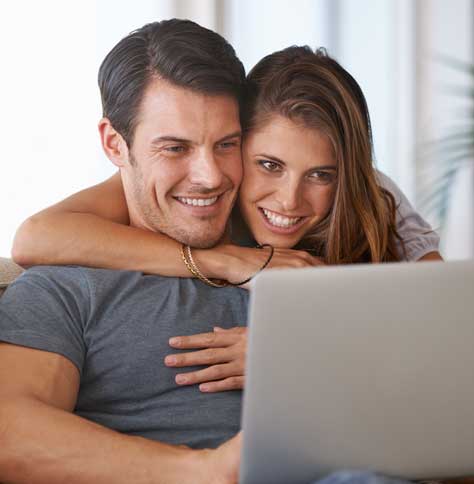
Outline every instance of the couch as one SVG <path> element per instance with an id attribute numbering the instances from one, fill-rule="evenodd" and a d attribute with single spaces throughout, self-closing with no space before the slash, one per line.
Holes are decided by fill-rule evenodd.
<path id="1" fill-rule="evenodd" d="M 0 298 L 3 293 L 8 285 L 17 277 L 22 273 L 24 269 L 17 265 L 10 259 L 0 257 Z"/>

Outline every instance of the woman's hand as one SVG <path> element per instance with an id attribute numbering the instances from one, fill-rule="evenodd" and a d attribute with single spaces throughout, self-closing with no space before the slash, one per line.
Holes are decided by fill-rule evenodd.
<path id="1" fill-rule="evenodd" d="M 178 349 L 201 349 L 196 351 L 166 356 L 165 361 L 167 367 L 208 366 L 201 370 L 184 373 L 176 374 L 176 384 L 181 385 L 189 385 L 200 384 L 199 389 L 203 392 L 217 392 L 231 390 L 243 389 L 244 385 L 245 365 L 247 342 L 247 328 L 237 327 L 226 329 L 215 327 L 213 333 L 205 333 L 188 336 L 182 336 L 171 338 L 169 342 L 172 347 Z"/>
<path id="2" fill-rule="evenodd" d="M 205 266 L 208 277 L 226 280 L 231 283 L 238 283 L 257 273 L 265 263 L 270 255 L 269 248 L 248 248 L 229 244 L 225 244 L 216 247 L 211 250 L 194 250 L 199 265 Z M 266 268 L 299 268 L 310 267 L 324 264 L 320 258 L 312 256 L 305 251 L 289 249 L 281 249 L 275 248 L 273 256 L 270 262 Z"/>

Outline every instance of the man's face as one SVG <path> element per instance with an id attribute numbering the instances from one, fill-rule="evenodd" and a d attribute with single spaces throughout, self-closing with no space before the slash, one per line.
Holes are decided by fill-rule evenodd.
<path id="1" fill-rule="evenodd" d="M 154 80 L 149 84 L 142 101 L 132 145 L 129 152 L 129 162 L 121 170 L 132 225 L 154 231 L 161 232 L 179 241 L 195 247 L 205 248 L 215 245 L 223 236 L 242 176 L 241 153 L 240 147 L 241 135 L 238 102 L 230 96 L 210 96 L 175 86 L 164 80 Z"/>

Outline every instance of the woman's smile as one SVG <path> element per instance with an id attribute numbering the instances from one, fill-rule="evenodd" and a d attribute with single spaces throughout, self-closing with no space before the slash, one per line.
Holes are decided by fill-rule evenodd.
<path id="1" fill-rule="evenodd" d="M 261 213 L 265 223 L 267 224 L 268 228 L 276 233 L 288 234 L 296 232 L 300 227 L 306 221 L 308 217 L 304 216 L 287 216 L 283 214 L 262 207 L 258 207 Z"/>

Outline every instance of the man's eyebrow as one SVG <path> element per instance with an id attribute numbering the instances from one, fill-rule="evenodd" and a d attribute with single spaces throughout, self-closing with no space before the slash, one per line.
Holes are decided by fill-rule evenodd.
<path id="1" fill-rule="evenodd" d="M 239 129 L 239 131 L 236 131 L 230 134 L 225 136 L 217 141 L 217 143 L 221 143 L 227 140 L 232 139 L 238 137 L 242 137 L 242 133 Z"/>
<path id="2" fill-rule="evenodd" d="M 286 165 L 286 163 L 282 160 L 275 156 L 263 153 L 261 153 L 256 156 L 267 159 L 271 161 L 275 161 L 284 165 Z M 316 166 L 311 169 L 317 169 L 332 170 L 336 171 L 338 166 L 334 165 L 319 165 L 321 166 Z"/>
<path id="3" fill-rule="evenodd" d="M 188 143 L 192 143 L 192 140 L 187 139 L 174 136 L 167 135 L 163 135 L 155 138 L 151 141 L 151 144 L 158 144 L 162 142 L 167 142 Z M 226 140 L 243 136 L 240 130 L 225 136 L 217 141 L 217 143 L 221 143 Z"/>
<path id="4" fill-rule="evenodd" d="M 154 138 L 151 142 L 151 144 L 158 144 L 162 142 L 169 142 L 169 141 L 181 143 L 191 143 L 191 140 L 186 139 L 173 136 L 163 135 L 165 136 L 161 136 Z"/>

